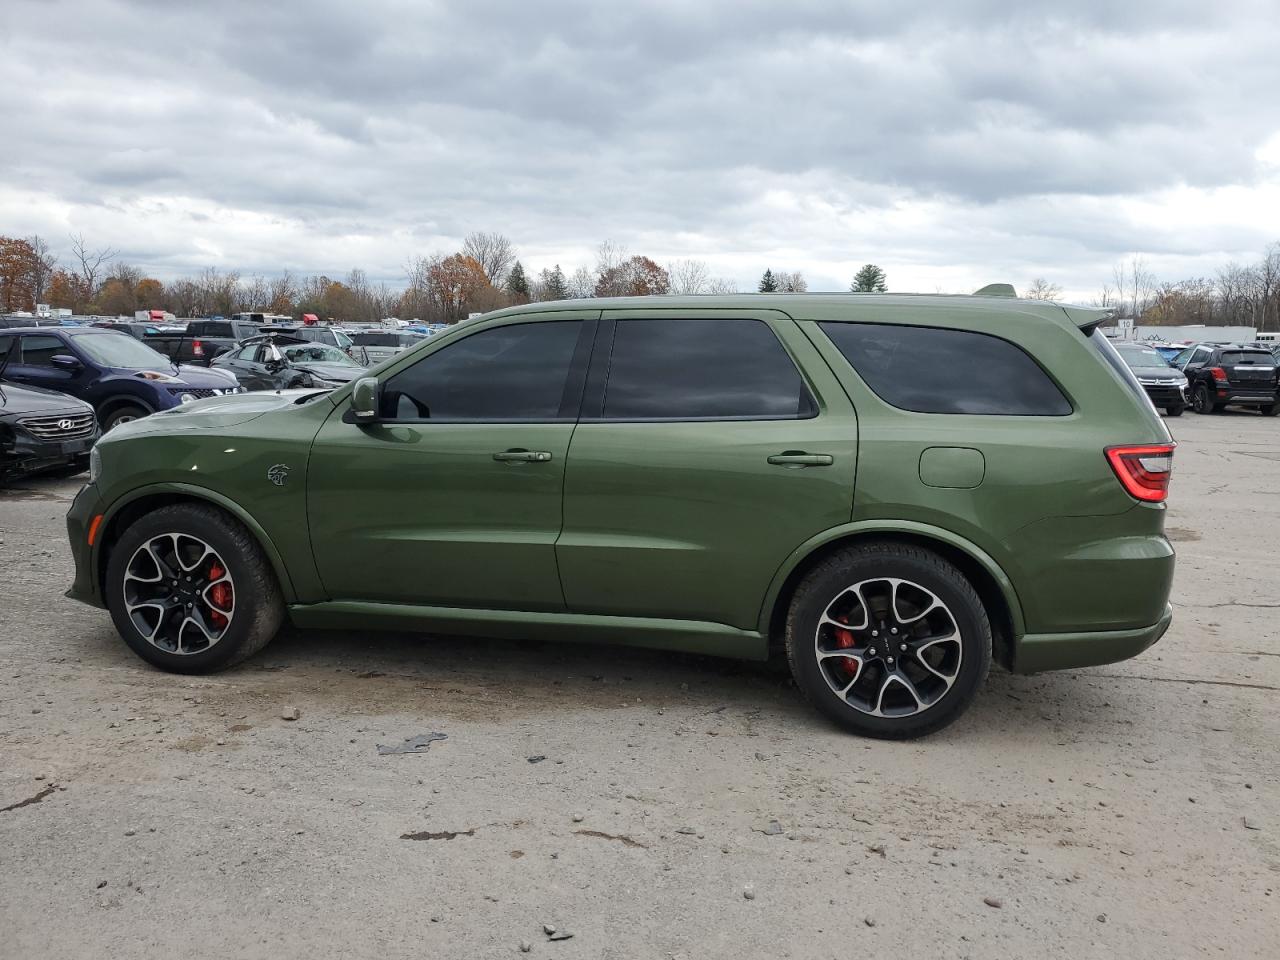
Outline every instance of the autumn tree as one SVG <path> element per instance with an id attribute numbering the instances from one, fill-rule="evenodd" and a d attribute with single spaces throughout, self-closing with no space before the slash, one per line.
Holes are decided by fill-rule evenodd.
<path id="1" fill-rule="evenodd" d="M 80 283 L 78 277 L 63 269 L 56 269 L 51 276 L 46 290 L 44 302 L 55 308 L 70 309 L 74 310 L 80 295 Z"/>
<path id="2" fill-rule="evenodd" d="M 1026 298 L 1044 301 L 1056 301 L 1061 297 L 1063 290 L 1061 286 L 1051 282 L 1042 277 L 1036 277 L 1027 289 Z"/>
<path id="3" fill-rule="evenodd" d="M 34 309 L 34 279 L 36 254 L 28 240 L 15 238 L 0 237 L 0 308 L 3 312 L 30 311 Z"/>
<path id="4" fill-rule="evenodd" d="M 432 295 L 442 312 L 446 322 L 454 322 L 465 317 L 469 309 L 468 304 L 491 285 L 481 263 L 473 257 L 462 253 L 457 253 L 438 262 L 429 271 L 429 283 Z"/>
<path id="5" fill-rule="evenodd" d="M 771 268 L 767 268 L 765 272 L 762 276 L 758 286 L 759 293 L 772 293 L 777 291 L 778 285 Z"/>
<path id="6" fill-rule="evenodd" d="M 868 263 L 857 272 L 850 287 L 851 292 L 865 292 L 884 293 L 887 289 L 886 276 L 883 270 L 877 265 Z"/>
<path id="7" fill-rule="evenodd" d="M 595 293 L 597 297 L 620 296 L 647 296 L 667 294 L 670 290 L 670 278 L 666 270 L 648 257 L 636 255 L 631 257 L 608 269 L 597 278 Z"/>

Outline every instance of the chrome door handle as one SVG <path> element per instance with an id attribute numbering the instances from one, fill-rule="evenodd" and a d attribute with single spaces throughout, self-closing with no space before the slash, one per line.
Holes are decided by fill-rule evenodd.
<path id="1" fill-rule="evenodd" d="M 547 462 L 552 460 L 552 453 L 545 451 L 532 451 L 521 449 L 513 449 L 505 451 L 493 453 L 493 460 L 503 462 Z"/>
<path id="2" fill-rule="evenodd" d="M 831 455 L 817 455 L 800 452 L 788 452 L 782 454 L 769 456 L 766 461 L 770 464 L 792 467 L 819 466 L 833 465 L 834 459 Z"/>

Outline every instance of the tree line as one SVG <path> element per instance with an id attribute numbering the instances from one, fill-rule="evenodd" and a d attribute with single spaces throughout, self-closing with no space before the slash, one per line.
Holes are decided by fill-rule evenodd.
<path id="1" fill-rule="evenodd" d="M 0 238 L 0 312 L 32 311 L 38 302 L 80 314 L 111 316 L 158 308 L 185 317 L 256 311 L 295 316 L 307 313 L 349 322 L 375 322 L 390 316 L 450 324 L 471 314 L 528 302 L 612 296 L 737 293 L 735 282 L 714 275 L 705 262 L 688 258 L 663 265 L 606 239 L 596 249 L 593 262 L 565 269 L 558 264 L 534 274 L 525 269 L 510 238 L 498 232 L 472 232 L 456 252 L 412 257 L 405 266 L 405 284 L 374 283 L 358 268 L 339 278 L 322 275 L 300 276 L 288 271 L 268 277 L 212 268 L 164 283 L 121 259 L 116 248 L 90 245 L 81 234 L 70 237 L 69 252 L 60 259 L 43 237 Z M 1160 283 L 1140 257 L 1118 265 L 1092 302 L 1149 325 L 1193 324 L 1254 326 L 1260 330 L 1280 330 L 1280 243 L 1274 243 L 1255 264 L 1228 263 L 1213 276 Z M 769 267 L 756 286 L 760 293 L 804 293 L 809 288 L 802 272 Z M 848 289 L 857 292 L 886 292 L 888 279 L 882 267 L 868 262 L 855 275 Z M 1059 299 L 1063 288 L 1043 278 L 1035 278 L 1022 295 L 1045 300 Z"/>

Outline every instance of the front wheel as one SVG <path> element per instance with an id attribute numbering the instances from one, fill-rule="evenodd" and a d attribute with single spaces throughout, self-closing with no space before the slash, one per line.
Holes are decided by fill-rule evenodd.
<path id="1" fill-rule="evenodd" d="M 1260 411 L 1263 416 L 1272 417 L 1280 413 L 1280 404 L 1272 404 L 1260 407 Z"/>
<path id="2" fill-rule="evenodd" d="M 233 665 L 257 652 L 276 634 L 284 618 L 284 604 L 274 573 L 254 538 L 240 523 L 213 506 L 187 503 L 165 507 L 148 514 L 128 528 L 114 546 L 109 559 L 105 586 L 107 603 L 118 632 L 135 653 L 155 666 L 174 672 L 195 674 L 212 672 Z"/>
<path id="3" fill-rule="evenodd" d="M 948 726 L 966 710 L 989 671 L 992 637 L 988 613 L 968 580 L 952 565 L 927 549 L 896 543 L 872 543 L 842 550 L 819 564 L 802 581 L 792 599 L 786 625 L 785 647 L 795 681 L 803 693 L 823 714 L 853 733 L 885 739 L 905 739 L 923 736 Z"/>
<path id="4" fill-rule="evenodd" d="M 127 404 L 116 408 L 109 414 L 101 419 L 101 425 L 104 433 L 108 432 L 117 425 L 146 417 L 149 411 L 139 405 Z"/>
<path id="5" fill-rule="evenodd" d="M 1182 403 L 1177 403 L 1166 407 L 1165 409 L 1167 417 L 1180 417 L 1184 411 L 1185 405 Z"/>

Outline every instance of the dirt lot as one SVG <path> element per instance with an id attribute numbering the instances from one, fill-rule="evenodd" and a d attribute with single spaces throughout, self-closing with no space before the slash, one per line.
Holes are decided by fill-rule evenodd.
<path id="1" fill-rule="evenodd" d="M 1277 957 L 1280 917 L 1280 422 L 1244 414 L 1170 421 L 1179 441 L 1169 528 L 1179 552 L 1173 630 L 1141 659 L 1105 668 L 1027 678 L 994 673 L 978 703 L 958 725 L 924 742 L 897 744 L 852 739 L 822 722 L 774 670 L 648 651 L 360 634 L 288 634 L 244 667 L 210 678 L 180 678 L 148 669 L 117 640 L 106 614 L 63 599 L 72 569 L 61 522 L 76 481 L 29 481 L 0 497 L 0 957 L 491 957 L 518 955 L 524 940 L 536 956 L 564 958 L 925 957 Z M 437 731 L 448 734 L 424 755 L 379 756 L 375 746 Z M 543 923 L 574 936 L 551 942 Z"/>

